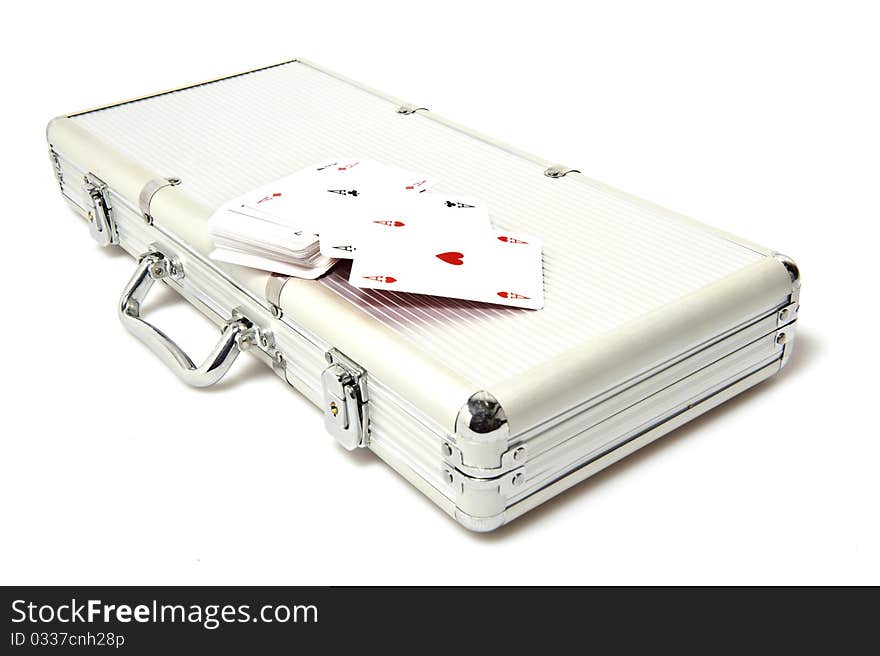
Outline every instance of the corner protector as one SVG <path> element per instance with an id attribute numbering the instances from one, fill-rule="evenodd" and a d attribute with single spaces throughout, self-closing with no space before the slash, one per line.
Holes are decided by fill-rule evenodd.
<path id="1" fill-rule="evenodd" d="M 456 434 L 466 437 L 475 441 L 488 442 L 494 442 L 502 439 L 506 441 L 509 434 L 509 427 L 506 414 L 502 406 L 493 395 L 486 391 L 478 391 L 471 396 L 458 412 L 455 424 Z"/>
<path id="2" fill-rule="evenodd" d="M 454 514 L 455 520 L 462 526 L 468 530 L 479 533 L 487 533 L 495 530 L 505 523 L 504 512 L 488 517 L 476 517 L 468 514 L 456 508 Z"/>
<path id="3" fill-rule="evenodd" d="M 502 406 L 493 395 L 486 391 L 479 391 L 472 395 L 457 413 L 455 424 L 455 431 L 457 438 L 457 444 L 462 453 L 462 461 L 465 465 L 489 469 L 500 467 L 502 454 L 508 449 L 509 433 L 509 425 L 507 416 Z"/>
<path id="4" fill-rule="evenodd" d="M 799 268 L 792 258 L 777 252 L 772 256 L 783 265 L 788 273 L 794 288 L 800 287 L 801 281 Z"/>
<path id="5" fill-rule="evenodd" d="M 779 366 L 779 371 L 785 368 L 789 361 L 791 357 L 793 345 L 793 340 L 789 339 L 789 342 L 785 344 Z"/>

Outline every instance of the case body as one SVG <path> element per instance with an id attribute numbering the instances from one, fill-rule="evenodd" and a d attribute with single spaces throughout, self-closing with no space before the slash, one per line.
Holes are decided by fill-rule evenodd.
<path id="1" fill-rule="evenodd" d="M 467 528 L 482 531 L 494 529 L 782 368 L 792 349 L 800 283 L 797 266 L 782 255 L 608 187 L 571 170 L 517 150 L 304 61 L 295 61 L 52 120 L 46 132 L 62 196 L 85 218 L 98 243 L 120 246 L 140 261 L 119 305 L 122 322 L 186 381 L 197 386 L 214 383 L 246 348 L 324 411 L 328 429 L 347 448 L 368 447 Z M 437 187 L 485 200 L 496 226 L 540 235 L 544 241 L 545 309 L 532 312 L 470 302 L 352 288 L 341 271 L 310 282 L 208 260 L 207 219 L 224 201 L 337 153 L 356 154 L 425 173 L 441 180 Z M 223 328 L 223 334 L 209 361 L 197 368 L 166 336 L 139 317 L 139 305 L 154 280 L 162 280 Z"/>

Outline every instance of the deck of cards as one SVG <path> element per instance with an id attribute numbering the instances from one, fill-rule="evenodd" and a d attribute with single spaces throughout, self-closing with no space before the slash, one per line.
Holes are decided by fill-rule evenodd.
<path id="1" fill-rule="evenodd" d="M 213 259 L 312 280 L 327 272 L 341 259 L 353 259 L 349 281 L 352 286 L 454 298 L 539 310 L 544 304 L 541 242 L 536 237 L 497 229 L 491 224 L 488 208 L 478 200 L 429 190 L 437 182 L 426 176 L 366 159 L 338 158 L 312 166 L 227 202 L 210 218 L 209 231 L 214 243 Z"/>

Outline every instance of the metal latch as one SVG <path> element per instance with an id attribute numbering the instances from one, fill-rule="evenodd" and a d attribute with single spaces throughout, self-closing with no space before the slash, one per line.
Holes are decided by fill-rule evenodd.
<path id="1" fill-rule="evenodd" d="M 324 398 L 324 418 L 326 428 L 344 448 L 351 450 L 369 445 L 369 419 L 367 402 L 366 371 L 334 348 L 326 353 L 326 358 L 329 365 L 322 374 L 322 382 Z"/>
<path id="2" fill-rule="evenodd" d="M 87 173 L 84 178 L 84 188 L 91 201 L 91 207 L 87 215 L 91 235 L 102 247 L 118 243 L 117 229 L 112 217 L 112 209 L 109 202 L 107 186 L 101 179 L 91 173 Z"/>

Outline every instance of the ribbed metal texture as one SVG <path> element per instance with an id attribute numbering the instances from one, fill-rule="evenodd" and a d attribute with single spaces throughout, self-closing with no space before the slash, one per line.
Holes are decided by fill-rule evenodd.
<path id="1" fill-rule="evenodd" d="M 341 270 L 326 276 L 323 283 L 479 387 L 488 389 L 551 358 L 733 273 L 765 256 L 670 212 L 630 198 L 574 173 L 556 180 L 543 176 L 543 165 L 435 121 L 427 114 L 398 115 L 395 103 L 302 63 L 293 63 L 230 79 L 82 115 L 76 121 L 159 176 L 177 176 L 185 180 L 181 189 L 212 208 L 237 195 L 333 155 L 355 155 L 423 172 L 442 181 L 436 188 L 485 200 L 495 226 L 536 234 L 543 239 L 546 307 L 539 311 L 519 310 L 470 302 L 356 289 L 348 285 Z"/>

